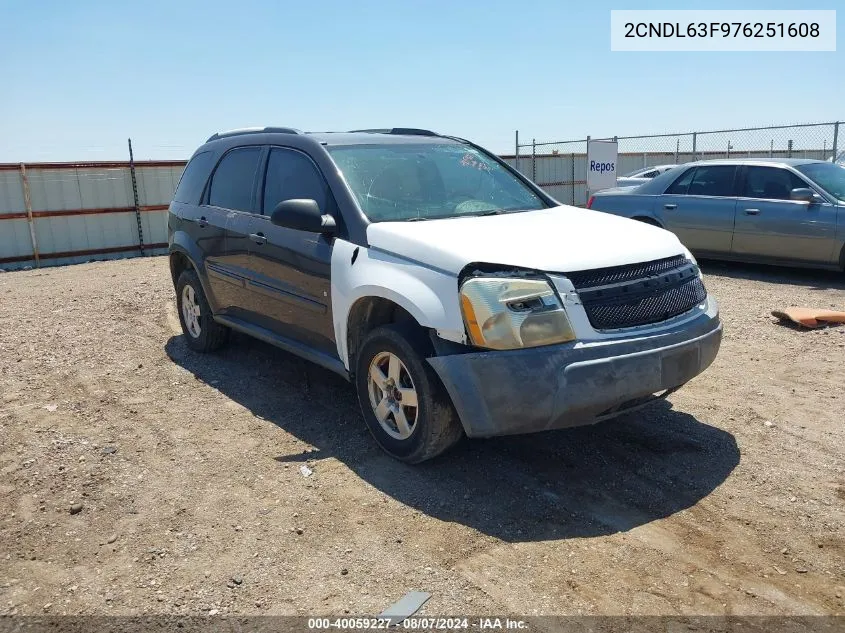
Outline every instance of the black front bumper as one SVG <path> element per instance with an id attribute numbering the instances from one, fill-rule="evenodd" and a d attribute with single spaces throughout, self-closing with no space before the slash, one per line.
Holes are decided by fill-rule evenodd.
<path id="1" fill-rule="evenodd" d="M 512 351 L 483 351 L 428 358 L 449 393 L 468 436 L 479 437 L 524 433 L 589 424 L 642 403 L 650 395 L 679 387 L 706 369 L 716 357 L 722 337 L 722 327 L 718 317 L 704 314 L 694 320 L 661 333 L 618 340 L 575 343 Z"/>

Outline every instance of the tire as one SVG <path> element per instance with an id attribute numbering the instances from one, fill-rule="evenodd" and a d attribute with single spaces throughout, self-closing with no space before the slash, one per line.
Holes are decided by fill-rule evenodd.
<path id="1" fill-rule="evenodd" d="M 177 310 L 187 346 L 192 350 L 204 353 L 215 351 L 225 345 L 229 336 L 230 329 L 214 321 L 210 307 L 196 273 L 189 269 L 182 272 L 177 281 L 176 289 L 177 297 Z M 186 310 L 192 303 L 198 313 L 196 320 L 186 317 Z"/>
<path id="2" fill-rule="evenodd" d="M 417 463 L 433 458 L 450 448 L 462 438 L 463 432 L 457 414 L 445 389 L 434 371 L 424 359 L 433 351 L 424 333 L 414 327 L 393 324 L 374 329 L 364 339 L 356 360 L 355 384 L 362 412 L 368 428 L 378 444 L 386 453 L 399 460 L 410 463 Z M 409 387 L 416 394 L 417 406 L 401 405 L 401 397 L 410 402 Z M 397 382 L 397 371 L 391 371 L 392 354 L 400 363 Z M 376 380 L 370 377 L 370 371 L 373 366 L 381 371 Z M 383 414 L 387 411 L 387 421 L 380 421 L 377 409 Z M 405 419 L 407 427 L 400 426 L 397 414 Z M 379 407 L 373 403 L 387 400 L 389 405 Z M 403 391 L 397 399 L 395 388 L 397 384 Z M 383 379 L 386 390 L 378 386 Z"/>

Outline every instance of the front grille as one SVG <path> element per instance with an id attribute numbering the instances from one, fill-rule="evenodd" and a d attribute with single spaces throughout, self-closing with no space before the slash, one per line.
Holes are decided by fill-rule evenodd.
<path id="1" fill-rule="evenodd" d="M 705 300 L 706 290 L 698 274 L 697 267 L 681 256 L 632 265 L 586 271 L 566 275 L 575 285 L 592 327 L 599 330 L 614 329 L 645 325 L 665 321 L 688 311 Z"/>
<path id="2" fill-rule="evenodd" d="M 700 303 L 706 298 L 706 291 L 700 278 L 696 277 L 678 286 L 660 290 L 654 294 L 629 303 L 584 305 L 592 327 L 598 329 L 611 329 L 638 326 L 664 321 L 684 313 Z"/>
<path id="3" fill-rule="evenodd" d="M 588 288 L 644 278 L 652 276 L 683 266 L 688 263 L 684 255 L 679 255 L 673 257 L 638 263 L 591 270 L 571 272 L 565 274 L 577 289 Z"/>

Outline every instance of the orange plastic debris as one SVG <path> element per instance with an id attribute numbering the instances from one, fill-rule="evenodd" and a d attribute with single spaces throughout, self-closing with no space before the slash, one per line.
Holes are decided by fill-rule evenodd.
<path id="1" fill-rule="evenodd" d="M 782 320 L 788 320 L 808 328 L 816 328 L 836 324 L 845 324 L 845 312 L 832 310 L 801 307 L 790 307 L 780 311 L 776 310 L 770 314 Z"/>

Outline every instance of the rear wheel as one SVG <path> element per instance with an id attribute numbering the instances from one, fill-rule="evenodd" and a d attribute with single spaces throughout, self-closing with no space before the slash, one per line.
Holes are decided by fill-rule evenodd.
<path id="1" fill-rule="evenodd" d="M 418 463 L 434 457 L 451 447 L 461 438 L 463 431 L 449 397 L 436 374 L 424 359 L 431 352 L 430 345 L 424 335 L 413 327 L 393 324 L 375 329 L 366 336 L 357 357 L 355 382 L 359 400 L 367 426 L 382 449 L 395 458 L 412 463 Z"/>
<path id="2" fill-rule="evenodd" d="M 182 329 L 188 346 L 195 351 L 204 352 L 210 352 L 220 348 L 227 342 L 230 329 L 214 321 L 210 307 L 196 273 L 191 269 L 183 271 L 180 275 L 176 285 L 177 299 L 177 308 Z"/>

